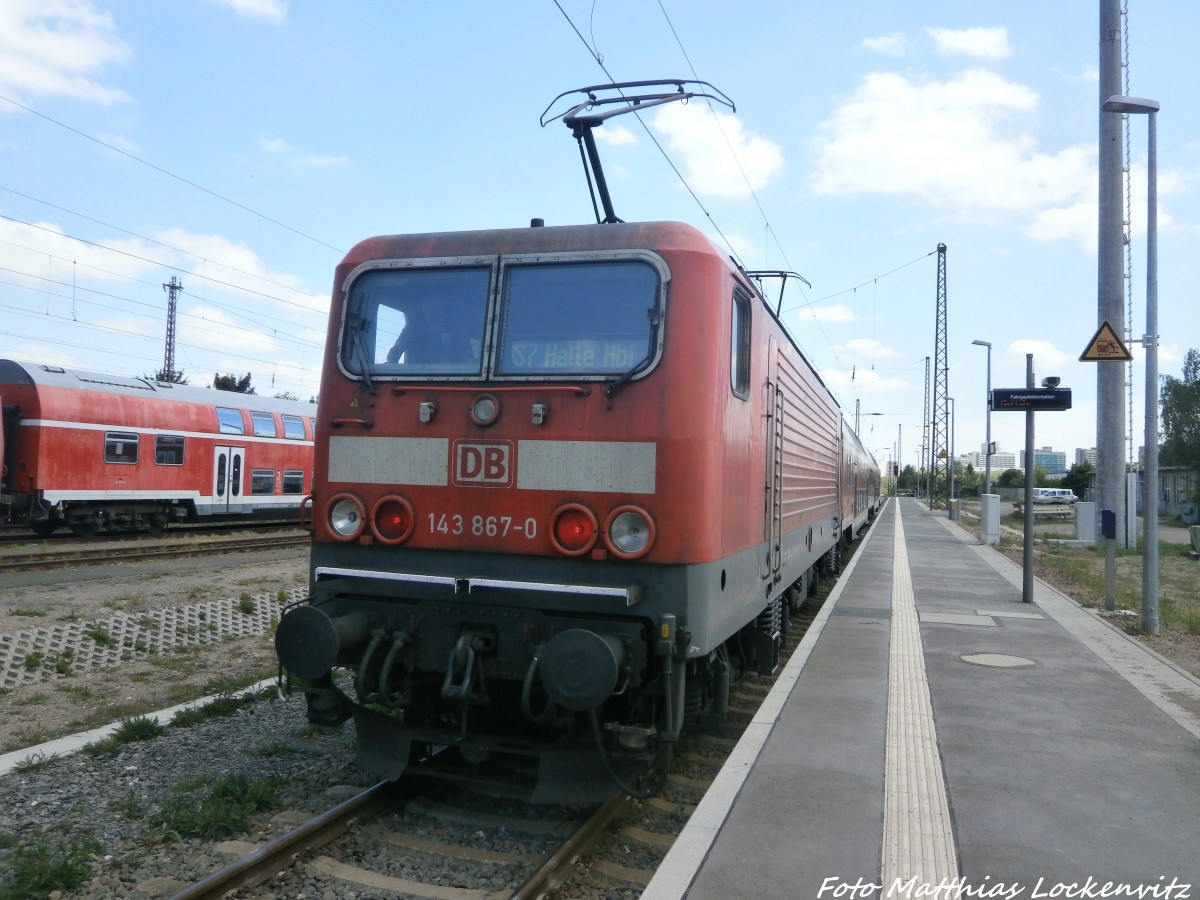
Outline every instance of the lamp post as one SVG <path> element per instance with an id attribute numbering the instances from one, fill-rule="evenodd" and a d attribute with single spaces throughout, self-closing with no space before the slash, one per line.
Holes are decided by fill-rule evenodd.
<path id="1" fill-rule="evenodd" d="M 971 344 L 985 347 L 987 351 L 987 384 L 986 407 L 986 442 L 985 465 L 985 483 L 984 494 L 991 494 L 991 457 L 992 453 L 991 432 L 991 352 L 992 344 L 986 341 L 978 340 L 973 340 Z"/>
<path id="2" fill-rule="evenodd" d="M 1158 339 L 1157 302 L 1157 202 L 1156 117 L 1161 105 L 1157 101 L 1143 98 L 1115 95 L 1103 103 L 1102 111 L 1126 114 L 1144 114 L 1148 116 L 1147 203 L 1147 234 L 1146 331 L 1142 343 L 1145 353 L 1145 444 L 1146 458 L 1143 494 L 1143 575 L 1142 628 L 1146 633 L 1157 634 L 1159 629 L 1159 587 L 1158 516 L 1159 496 L 1158 473 L 1158 400 L 1157 343 Z"/>

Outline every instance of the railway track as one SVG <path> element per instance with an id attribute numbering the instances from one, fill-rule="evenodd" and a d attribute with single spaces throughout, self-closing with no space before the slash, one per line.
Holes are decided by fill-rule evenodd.
<path id="1" fill-rule="evenodd" d="M 237 897 L 279 896 L 304 884 L 339 882 L 365 891 L 445 900 L 501 900 L 539 896 L 635 896 L 647 883 L 752 720 L 776 677 L 746 674 L 731 689 L 728 716 L 721 723 L 693 729 L 681 740 L 663 794 L 641 802 L 619 795 L 587 814 L 568 820 L 562 811 L 476 794 L 475 805 L 458 797 L 469 792 L 440 783 L 428 793 L 418 786 L 427 780 L 407 776 L 398 785 L 378 784 L 262 845 L 225 845 L 243 855 L 175 895 L 178 900 L 222 897 L 237 889 Z M 823 605 L 834 583 L 831 578 L 793 616 L 781 659 L 780 670 Z M 481 796 L 485 807 L 507 807 L 505 816 L 479 810 Z"/>
<path id="2" fill-rule="evenodd" d="M 533 818 L 491 814 L 426 797 L 407 788 L 418 779 L 406 778 L 401 784 L 379 783 L 264 844 L 248 846 L 241 857 L 174 895 L 175 900 L 218 900 L 232 891 L 254 889 L 295 864 L 311 874 L 382 892 L 448 900 L 483 900 L 488 897 L 533 900 L 560 886 L 571 876 L 577 859 L 597 842 L 608 824 L 625 810 L 629 800 L 620 794 L 579 819 Z M 399 877 L 344 860 L 362 858 L 365 843 L 388 853 L 416 854 L 429 861 L 415 877 Z M 412 824 L 420 820 L 432 820 L 458 839 L 438 840 L 423 837 Z M 514 851 L 479 850 L 479 844 L 497 840 L 501 834 L 510 844 L 516 835 L 521 847 Z M 356 832 L 348 846 L 330 849 L 335 855 L 315 855 L 350 832 Z M 506 888 L 465 888 L 462 881 L 507 882 Z M 393 813 L 393 820 L 383 825 L 381 821 Z"/>
<path id="3" fill-rule="evenodd" d="M 214 554 L 257 551 L 306 546 L 311 539 L 307 531 L 293 534 L 246 536 L 211 538 L 192 534 L 179 538 L 141 542 L 128 546 L 71 542 L 56 543 L 48 548 L 41 545 L 29 550 L 6 550 L 0 561 L 0 571 L 56 568 Z"/>

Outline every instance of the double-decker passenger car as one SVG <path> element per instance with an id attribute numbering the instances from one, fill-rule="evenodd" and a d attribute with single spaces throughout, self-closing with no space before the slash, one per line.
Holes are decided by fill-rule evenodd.
<path id="1" fill-rule="evenodd" d="M 23 522 L 44 536 L 64 524 L 79 536 L 91 536 L 101 529 L 159 531 L 171 521 L 256 516 L 295 517 L 311 486 L 315 406 L 311 404 L 126 377 L 0 359 L 0 395 L 3 399 L 3 473 L 0 483 L 0 511 L 8 521 Z"/>
<path id="2" fill-rule="evenodd" d="M 625 786 L 623 762 L 671 744 L 685 716 L 723 708 L 731 669 L 773 669 L 789 606 L 801 603 L 816 575 L 835 564 L 838 540 L 854 537 L 878 502 L 878 467 L 843 425 L 837 403 L 746 275 L 690 225 L 661 222 L 376 237 L 353 247 L 336 272 L 316 436 L 311 601 L 283 615 L 276 644 L 284 668 L 305 680 L 311 721 L 329 724 L 355 717 L 359 765 L 391 779 L 439 747 L 472 766 L 498 756 L 535 760 L 538 781 L 560 799 L 604 769 Z M 332 677 L 340 667 L 354 672 L 353 698 Z"/>

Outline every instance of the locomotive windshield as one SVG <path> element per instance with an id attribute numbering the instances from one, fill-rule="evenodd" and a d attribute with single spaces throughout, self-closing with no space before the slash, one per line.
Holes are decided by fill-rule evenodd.
<path id="1" fill-rule="evenodd" d="M 563 374 L 620 375 L 649 358 L 656 330 L 659 282 L 657 272 L 645 263 L 634 261 L 554 264 L 514 265 L 507 266 L 496 375 L 552 375 Z"/>
<path id="2" fill-rule="evenodd" d="M 349 374 L 368 378 L 393 376 L 449 376 L 503 378 L 544 377 L 627 378 L 653 361 L 660 338 L 662 279 L 658 268 L 645 260 L 525 261 L 519 259 L 501 260 L 497 309 L 489 315 L 488 303 L 493 267 L 480 265 L 367 269 L 354 280 L 350 289 L 340 350 L 342 366 Z"/>
<path id="3" fill-rule="evenodd" d="M 476 375 L 480 373 L 491 267 L 472 267 L 425 269 L 415 268 L 371 270 L 356 279 L 350 296 L 341 350 L 343 367 L 351 374 L 368 376 L 396 372 L 445 375 Z"/>

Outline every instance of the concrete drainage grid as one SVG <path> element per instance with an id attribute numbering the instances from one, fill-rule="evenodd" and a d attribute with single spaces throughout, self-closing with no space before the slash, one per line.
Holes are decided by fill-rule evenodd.
<path id="1" fill-rule="evenodd" d="M 184 606 L 137 613 L 117 613 L 109 618 L 59 624 L 0 636 L 0 688 L 9 689 L 37 683 L 60 674 L 75 674 L 119 665 L 125 661 L 174 652 L 179 648 L 219 643 L 226 640 L 265 634 L 277 623 L 285 605 L 306 599 L 307 588 L 297 587 L 288 591 L 288 599 L 281 602 L 275 594 L 258 594 L 249 605 L 239 598 L 205 601 Z"/>

